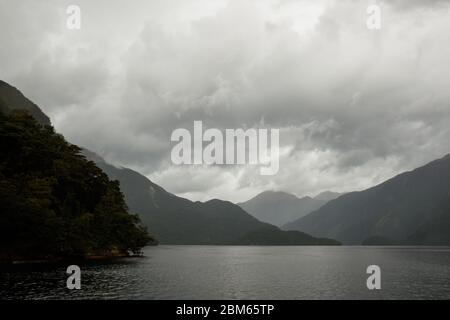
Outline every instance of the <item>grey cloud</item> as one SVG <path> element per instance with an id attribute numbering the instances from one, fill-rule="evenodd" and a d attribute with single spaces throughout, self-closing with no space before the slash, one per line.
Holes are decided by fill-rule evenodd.
<path id="1" fill-rule="evenodd" d="M 33 5 L 41 18 L 49 7 L 48 19 L 31 19 L 23 25 L 13 25 L 19 34 L 25 34 L 24 42 L 0 32 L 11 49 L 8 53 L 2 52 L 0 65 L 9 79 L 50 113 L 58 130 L 72 141 L 98 152 L 114 163 L 138 169 L 170 191 L 197 199 L 216 197 L 240 201 L 266 189 L 286 190 L 300 195 L 317 193 L 325 190 L 348 191 L 369 186 L 449 152 L 450 125 L 450 67 L 449 18 L 448 1 L 405 1 L 383 2 L 383 28 L 378 32 L 369 31 L 365 26 L 366 2 L 344 1 L 193 1 L 172 1 L 139 1 L 123 9 L 119 2 L 79 2 L 88 22 L 79 35 L 70 34 L 61 28 L 55 2 L 45 6 Z M 170 162 L 170 133 L 177 128 L 192 128 L 193 120 L 203 120 L 206 127 L 231 128 L 262 126 L 281 129 L 282 154 L 279 173 L 272 177 L 261 177 L 253 166 L 197 168 L 172 166 Z M 2 0 L 14 8 L 12 15 L 20 16 L 30 9 Z"/>

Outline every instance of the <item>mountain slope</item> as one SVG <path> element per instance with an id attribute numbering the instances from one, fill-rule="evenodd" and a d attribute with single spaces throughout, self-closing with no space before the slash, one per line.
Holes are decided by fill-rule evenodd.
<path id="1" fill-rule="evenodd" d="M 19 90 L 5 82 L 0 79 L 0 111 L 7 114 L 12 110 L 24 110 L 30 113 L 40 124 L 45 125 L 51 125 L 50 120 L 48 116 L 43 113 L 39 107 L 24 96 Z"/>
<path id="2" fill-rule="evenodd" d="M 450 194 L 448 194 L 436 208 L 436 213 L 435 218 L 421 226 L 417 231 L 407 238 L 405 244 L 413 245 L 418 243 L 428 245 L 450 245 Z"/>
<path id="3" fill-rule="evenodd" d="M 120 181 L 121 188 L 130 210 L 139 214 L 144 223 L 161 243 L 178 244 L 221 244 L 228 243 L 248 232 L 253 231 L 265 225 L 238 207 L 228 202 L 217 200 L 212 200 L 205 203 L 195 202 L 173 195 L 135 171 L 125 168 L 118 168 L 97 159 L 97 165 L 101 168 L 113 179 Z"/>
<path id="4" fill-rule="evenodd" d="M 97 157 L 96 162 L 111 178 L 119 181 L 127 203 L 131 211 L 138 213 L 144 223 L 161 243 L 178 244 L 219 244 L 228 243 L 240 236 L 264 226 L 264 224 L 255 219 L 238 207 L 224 201 L 214 200 L 205 203 L 195 202 L 173 195 L 140 174 L 130 169 L 124 168 L 118 168 L 101 160 Z"/>
<path id="5" fill-rule="evenodd" d="M 243 203 L 238 203 L 239 206 L 259 220 L 279 226 L 302 217 L 311 212 L 317 209 L 328 201 L 314 199 L 310 197 L 299 198 L 295 195 L 284 192 L 266 191 L 259 194 L 253 198 Z"/>
<path id="6" fill-rule="evenodd" d="M 283 227 L 286 230 L 300 230 L 319 237 L 330 237 L 346 244 L 360 244 L 368 238 L 378 237 L 391 240 L 398 243 L 421 244 L 425 245 L 431 243 L 427 239 L 433 238 L 431 226 L 441 220 L 448 221 L 449 212 L 443 204 L 441 210 L 436 207 L 449 196 L 450 188 L 450 155 L 443 157 L 415 170 L 401 174 L 379 185 L 360 192 L 351 192 L 329 202 L 318 210 Z M 450 228 L 443 226 L 443 233 L 450 233 Z"/>
<path id="7" fill-rule="evenodd" d="M 282 238 L 272 243 L 270 232 L 285 233 L 276 227 L 258 220 L 233 203 L 216 199 L 205 202 L 195 202 L 173 195 L 140 174 L 130 169 L 124 168 L 118 168 L 106 162 L 99 157 L 90 152 L 84 151 L 88 158 L 95 160 L 98 166 L 107 173 L 109 177 L 119 181 L 127 203 L 131 211 L 137 213 L 148 227 L 150 232 L 163 244 L 247 244 L 252 234 L 257 233 L 259 237 L 266 238 L 263 244 L 290 244 L 294 243 L 298 245 L 305 244 L 336 244 L 331 240 L 318 241 L 312 237 L 297 237 L 293 239 Z"/>

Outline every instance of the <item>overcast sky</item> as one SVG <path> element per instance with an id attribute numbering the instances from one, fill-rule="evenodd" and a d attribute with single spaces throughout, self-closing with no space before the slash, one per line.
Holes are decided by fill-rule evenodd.
<path id="1" fill-rule="evenodd" d="M 48 114 L 57 130 L 70 141 L 98 153 L 112 163 L 135 169 L 173 193 L 196 200 L 218 198 L 234 201 L 243 201 L 267 189 L 288 191 L 298 195 L 314 195 L 325 190 L 348 191 L 366 188 L 398 174 L 450 153 L 450 6 L 448 1 L 378 1 L 382 10 L 381 30 L 368 30 L 366 9 L 373 1 L 279 1 L 214 0 L 70 1 L 0 0 L 0 78 L 17 87 Z M 193 128 L 193 120 L 203 120 L 204 126 L 218 128 L 248 128 L 260 126 L 280 129 L 281 158 L 279 173 L 273 176 L 261 176 L 256 166 L 173 166 L 170 160 L 170 135 L 175 128 Z M 67 30 L 65 10 L 70 3 L 81 7 L 81 30 Z"/>

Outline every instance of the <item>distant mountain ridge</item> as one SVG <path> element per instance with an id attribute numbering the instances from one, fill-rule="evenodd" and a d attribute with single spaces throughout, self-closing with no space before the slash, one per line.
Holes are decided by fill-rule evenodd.
<path id="1" fill-rule="evenodd" d="M 150 232 L 163 244 L 234 244 L 295 245 L 317 245 L 322 244 L 335 245 L 340 243 L 329 239 L 317 239 L 301 232 L 287 233 L 274 226 L 258 220 L 233 203 L 216 199 L 203 202 L 195 202 L 173 195 L 140 174 L 130 169 L 124 168 L 118 168 L 110 164 L 91 152 L 84 151 L 88 158 L 94 159 L 99 167 L 106 172 L 111 179 L 115 179 L 119 181 L 127 203 L 131 211 L 137 213 L 148 227 Z"/>
<path id="2" fill-rule="evenodd" d="M 315 196 L 314 199 L 319 200 L 325 201 L 327 202 L 337 198 L 345 193 L 341 193 L 330 191 L 324 191 Z"/>
<path id="3" fill-rule="evenodd" d="M 346 244 L 360 244 L 370 238 L 373 245 L 373 239 L 382 239 L 383 243 L 419 245 L 431 245 L 436 243 L 450 245 L 450 154 L 414 170 L 400 174 L 378 185 L 363 191 L 349 193 L 329 202 L 319 209 L 304 217 L 283 226 L 283 230 L 300 230 L 317 237 L 330 237 Z"/>
<path id="4" fill-rule="evenodd" d="M 313 198 L 307 196 L 300 198 L 295 195 L 281 191 L 264 191 L 246 202 L 238 203 L 239 206 L 258 219 L 265 222 L 273 224 L 277 226 L 281 226 L 287 223 L 302 217 L 319 208 L 333 198 L 339 196 L 339 194 L 330 192 L 318 194 L 323 195 L 323 199 Z"/>

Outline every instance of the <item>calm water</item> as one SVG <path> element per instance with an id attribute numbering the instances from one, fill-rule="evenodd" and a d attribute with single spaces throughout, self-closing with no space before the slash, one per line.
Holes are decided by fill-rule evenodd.
<path id="1" fill-rule="evenodd" d="M 82 265 L 82 290 L 66 290 L 65 266 L 21 266 L 12 270 L 0 270 L 0 299 L 275 299 L 450 299 L 450 247 L 425 248 L 403 247 L 256 247 L 220 246 L 159 246 L 145 248 L 145 258 L 131 258 L 112 263 Z M 366 267 L 372 264 L 380 265 L 382 274 L 382 289 L 369 291 L 366 286 Z"/>

